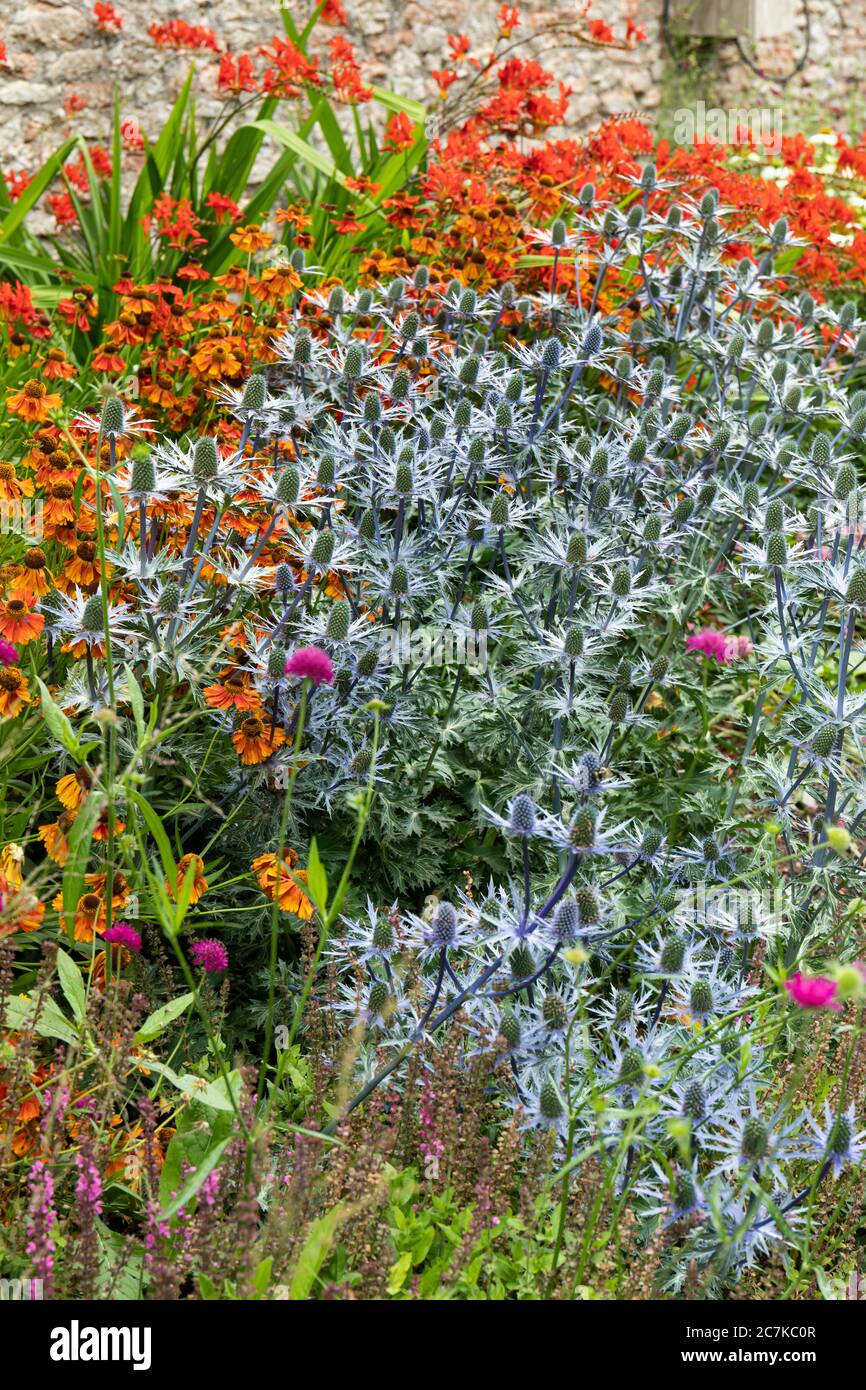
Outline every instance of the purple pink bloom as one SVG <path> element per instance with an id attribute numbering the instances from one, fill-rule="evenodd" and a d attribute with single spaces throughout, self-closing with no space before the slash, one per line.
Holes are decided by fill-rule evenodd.
<path id="1" fill-rule="evenodd" d="M 841 1011 L 842 1006 L 836 999 L 838 988 L 837 982 L 827 977 L 821 976 L 805 977 L 798 970 L 785 984 L 786 989 L 797 1004 L 803 1008 L 829 1008 L 835 1011 Z"/>
<path id="2" fill-rule="evenodd" d="M 0 664 L 4 667 L 17 664 L 19 657 L 18 649 L 12 644 L 4 639 L 0 638 Z"/>
<path id="3" fill-rule="evenodd" d="M 142 939 L 139 933 L 126 922 L 119 921 L 103 933 L 103 940 L 115 945 L 120 945 L 136 953 L 140 952 L 142 947 Z"/>
<path id="4" fill-rule="evenodd" d="M 214 939 L 204 939 L 194 943 L 190 952 L 193 962 L 208 973 L 224 973 L 228 968 L 229 961 L 227 950 L 222 943 Z"/>
<path id="5" fill-rule="evenodd" d="M 317 687 L 322 683 L 332 684 L 334 677 L 333 665 L 327 653 L 323 649 L 311 646 L 296 649 L 285 663 L 284 671 L 286 675 L 294 675 L 312 680 Z"/>
<path id="6" fill-rule="evenodd" d="M 754 649 L 750 641 L 743 636 L 729 636 L 719 629 L 707 627 L 688 635 L 686 639 L 686 646 L 688 650 L 710 657 L 723 664 L 728 664 L 733 661 L 751 654 Z"/>
<path id="7" fill-rule="evenodd" d="M 56 1214 L 54 1206 L 54 1180 L 48 1165 L 41 1159 L 32 1164 L 28 1179 L 31 1195 L 26 1232 L 27 1237 L 26 1250 L 32 1261 L 33 1276 L 42 1281 L 44 1298 L 49 1298 L 53 1295 L 56 1243 L 54 1238 L 56 1226 Z"/>

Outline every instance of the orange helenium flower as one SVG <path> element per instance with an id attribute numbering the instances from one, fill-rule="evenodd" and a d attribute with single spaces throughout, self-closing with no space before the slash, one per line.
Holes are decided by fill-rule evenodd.
<path id="1" fill-rule="evenodd" d="M 20 391 L 12 393 L 7 401 L 7 408 L 9 412 L 33 423 L 41 423 L 48 419 L 49 411 L 60 409 L 61 399 L 59 395 L 49 393 L 40 381 L 32 379 L 25 382 Z"/>
<path id="2" fill-rule="evenodd" d="M 283 864 L 278 871 L 276 855 L 271 853 L 261 855 L 253 861 L 251 867 L 263 892 L 273 902 L 276 893 L 281 911 L 293 913 L 303 920 L 311 920 L 315 907 L 294 879 L 307 883 L 307 871 L 296 869 L 298 857 L 294 850 L 286 849 Z"/>
<path id="3" fill-rule="evenodd" d="M 77 810 L 86 799 L 92 784 L 92 778 L 87 768 L 79 767 L 76 772 L 64 775 L 56 784 L 56 794 L 64 807 L 69 810 Z"/>
<path id="4" fill-rule="evenodd" d="M 236 709 L 240 711 L 257 711 L 260 707 L 260 698 L 258 692 L 250 688 L 249 677 L 235 672 L 228 675 L 221 681 L 207 687 L 203 693 L 206 704 L 211 708 L 224 709 Z"/>
<path id="5" fill-rule="evenodd" d="M 0 670 L 0 715 L 7 718 L 14 718 L 25 705 L 31 703 L 32 699 L 26 678 L 20 669 L 14 666 L 10 666 Z"/>
<path id="6" fill-rule="evenodd" d="M 272 234 L 263 232 L 259 224 L 252 223 L 239 228 L 230 234 L 230 240 L 241 250 L 248 253 L 253 253 L 266 248 L 273 242 Z"/>
<path id="7" fill-rule="evenodd" d="M 50 591 L 50 578 L 44 553 L 39 547 L 33 547 L 25 553 L 21 565 L 10 584 L 10 594 L 30 604 Z"/>
<path id="8" fill-rule="evenodd" d="M 72 811 L 64 811 L 55 822 L 38 826 L 38 834 L 44 845 L 49 858 L 62 867 L 67 861 L 70 849 L 68 836 L 76 817 L 76 813 Z"/>
<path id="9" fill-rule="evenodd" d="M 266 727 L 262 720 L 256 717 L 246 718 L 232 735 L 232 742 L 244 765 L 257 765 L 269 759 L 280 745 L 286 741 L 282 729 L 275 727 Z"/>
<path id="10" fill-rule="evenodd" d="M 200 856 L 193 854 L 187 854 L 181 858 L 178 864 L 177 880 L 174 886 L 166 878 L 165 885 L 167 890 L 172 897 L 180 892 L 190 866 L 195 865 L 189 903 L 193 904 L 197 902 L 207 889 L 208 885 L 204 877 L 204 863 Z"/>
<path id="11" fill-rule="evenodd" d="M 32 605 L 19 598 L 10 598 L 0 604 L 0 635 L 17 645 L 26 645 L 40 634 L 45 624 L 44 616 L 32 611 Z"/>

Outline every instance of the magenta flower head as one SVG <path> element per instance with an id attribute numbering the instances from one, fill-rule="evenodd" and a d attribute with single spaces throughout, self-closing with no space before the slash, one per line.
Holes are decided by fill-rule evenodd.
<path id="1" fill-rule="evenodd" d="M 19 654 L 15 646 L 4 639 L 0 639 L 0 664 L 4 667 L 18 663 L 19 658 Z"/>
<path id="2" fill-rule="evenodd" d="M 688 651 L 697 652 L 704 656 L 725 664 L 731 659 L 729 652 L 728 641 L 723 632 L 714 628 L 703 628 L 685 638 Z"/>
<path id="3" fill-rule="evenodd" d="M 805 977 L 798 971 L 785 984 L 786 989 L 797 1004 L 803 1008 L 829 1008 L 835 1011 L 842 1011 L 842 1005 L 837 1001 L 838 983 L 830 978 L 821 976 Z"/>
<path id="4" fill-rule="evenodd" d="M 333 684 L 334 672 L 331 660 L 326 651 L 320 648 L 311 646 L 296 649 L 286 661 L 284 669 L 285 674 L 311 679 L 317 688 L 321 683 Z"/>
<path id="5" fill-rule="evenodd" d="M 142 939 L 139 933 L 126 922 L 118 921 L 103 933 L 103 940 L 113 945 L 123 946 L 135 953 L 139 953 L 142 948 Z"/>
<path id="6" fill-rule="evenodd" d="M 744 657 L 751 655 L 754 650 L 752 643 L 744 636 L 729 636 L 717 628 L 706 627 L 686 636 L 686 646 L 688 650 L 716 660 L 720 663 L 727 664 Z"/>
<path id="7" fill-rule="evenodd" d="M 194 943 L 190 952 L 191 957 L 195 964 L 209 973 L 224 973 L 228 968 L 229 960 L 227 950 L 222 943 L 214 939 L 204 939 Z"/>

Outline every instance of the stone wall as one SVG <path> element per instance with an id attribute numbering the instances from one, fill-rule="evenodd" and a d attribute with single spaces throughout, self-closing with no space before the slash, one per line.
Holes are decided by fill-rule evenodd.
<path id="1" fill-rule="evenodd" d="M 175 17 L 213 29 L 225 48 L 251 51 L 282 29 L 276 0 L 115 0 L 124 25 L 118 35 L 101 34 L 94 21 L 92 0 L 0 0 L 0 40 L 5 44 L 8 62 L 0 71 L 0 166 L 32 170 L 72 127 L 63 103 L 75 93 L 86 105 L 73 119 L 76 128 L 92 141 L 105 138 L 116 83 L 125 119 L 136 121 L 149 136 L 156 135 L 194 57 L 205 95 L 199 106 L 203 117 L 215 112 L 215 55 L 177 53 L 156 47 L 146 34 L 150 23 Z M 619 111 L 642 111 L 664 128 L 673 110 L 699 101 L 726 108 L 742 102 L 784 107 L 786 130 L 833 124 L 859 132 L 865 125 L 866 0 L 811 0 L 811 50 L 805 69 L 784 88 L 751 74 L 733 44 L 675 44 L 680 61 L 673 63 L 660 33 L 661 0 L 597 0 L 591 10 L 621 33 L 625 12 L 638 13 L 650 40 L 628 54 L 583 47 L 545 32 L 550 25 L 578 15 L 582 4 L 517 0 L 524 22 L 520 35 L 537 34 L 535 53 L 573 88 L 570 115 L 571 129 L 582 130 Z M 481 50 L 493 41 L 500 0 L 343 0 L 350 16 L 348 34 L 355 44 L 366 78 L 437 105 L 432 69 L 444 66 L 448 32 L 466 32 Z M 803 48 L 803 0 L 797 0 L 798 34 L 761 46 L 761 59 L 772 73 L 790 67 Z M 305 0 L 287 0 L 297 12 L 306 12 Z M 325 41 L 335 31 L 322 28 Z"/>

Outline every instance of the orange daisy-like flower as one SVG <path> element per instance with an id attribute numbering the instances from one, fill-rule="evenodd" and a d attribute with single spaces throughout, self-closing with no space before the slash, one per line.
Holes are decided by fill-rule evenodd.
<path id="1" fill-rule="evenodd" d="M 243 712 L 260 710 L 261 705 L 260 696 L 256 690 L 250 688 L 250 677 L 233 671 L 222 680 L 206 688 L 203 693 L 206 704 L 210 707 L 223 710 L 233 708 Z"/>
<path id="2" fill-rule="evenodd" d="M 89 891 L 80 896 L 76 907 L 73 928 L 74 941 L 91 942 L 95 935 L 101 936 L 106 929 L 107 923 L 107 914 L 105 901 L 97 892 Z M 62 911 L 64 897 L 60 894 L 54 898 L 52 905 L 60 914 L 60 929 L 66 935 L 67 928 Z"/>
<path id="3" fill-rule="evenodd" d="M 76 371 L 73 365 L 68 361 L 64 352 L 57 348 L 53 348 L 48 351 L 42 370 L 42 375 L 47 380 L 57 380 L 68 379 L 76 375 Z"/>
<path id="4" fill-rule="evenodd" d="M 50 447 L 46 445 L 44 450 L 34 451 L 33 458 L 38 483 L 49 491 L 58 483 L 67 483 L 74 488 L 80 469 L 77 460 L 64 448 L 52 443 Z"/>
<path id="5" fill-rule="evenodd" d="M 17 931 L 29 932 L 38 929 L 43 919 L 45 910 L 44 906 L 27 886 L 20 883 L 10 882 L 4 874 L 0 873 L 0 939 Z"/>
<path id="6" fill-rule="evenodd" d="M 116 375 L 120 375 L 125 369 L 126 364 L 124 358 L 118 354 L 110 353 L 104 350 L 100 350 L 92 357 L 90 365 L 94 371 Z"/>
<path id="7" fill-rule="evenodd" d="M 69 833 L 76 818 L 76 811 L 64 811 L 55 822 L 38 826 L 38 834 L 44 845 L 49 858 L 62 867 L 66 863 L 69 853 Z"/>
<path id="8" fill-rule="evenodd" d="M 307 229 L 311 224 L 311 217 L 301 205 L 291 205 L 284 209 L 278 209 L 275 215 L 277 223 L 288 223 L 299 231 Z"/>
<path id="9" fill-rule="evenodd" d="M 33 493 L 33 484 L 28 478 L 19 479 L 14 465 L 7 462 L 0 462 L 0 499 L 10 501 L 19 501 L 25 496 L 30 497 Z"/>
<path id="10" fill-rule="evenodd" d="M 177 882 L 174 886 L 166 879 L 165 886 L 171 896 L 179 895 L 188 871 L 191 865 L 195 866 L 191 892 L 189 901 L 191 905 L 197 902 L 207 889 L 208 885 L 204 876 L 204 863 L 200 856 L 193 854 L 187 854 L 182 857 L 178 864 Z"/>
<path id="11" fill-rule="evenodd" d="M 52 533 L 59 527 L 73 524 L 76 519 L 76 513 L 74 497 L 75 488 L 70 481 L 61 481 L 52 486 L 47 498 L 43 501 L 43 525 Z"/>
<path id="12" fill-rule="evenodd" d="M 272 234 L 263 232 L 259 224 L 252 223 L 237 229 L 230 234 L 230 239 L 237 248 L 247 253 L 253 253 L 267 248 L 273 241 Z"/>
<path id="13" fill-rule="evenodd" d="M 342 236 L 347 236 L 362 232 L 366 229 L 367 224 L 352 216 L 346 216 L 337 220 L 332 223 L 336 232 Z"/>
<path id="14" fill-rule="evenodd" d="M 239 375 L 243 369 L 243 354 L 240 347 L 240 340 L 236 338 L 222 338 L 214 340 L 206 340 L 192 358 L 191 363 L 194 370 L 200 376 L 215 379 L 225 376 L 233 377 Z"/>
<path id="15" fill-rule="evenodd" d="M 25 705 L 31 703 L 32 699 L 26 678 L 20 669 L 13 666 L 9 666 L 0 670 L 0 715 L 6 718 L 14 718 Z"/>
<path id="16" fill-rule="evenodd" d="M 268 303 L 276 303 L 289 297 L 293 291 L 300 288 L 303 282 L 297 272 L 290 266 L 283 267 L 270 267 L 264 270 L 260 278 L 252 282 L 250 287 L 256 298 Z"/>
<path id="17" fill-rule="evenodd" d="M 123 874 L 115 871 L 112 878 L 112 909 L 120 909 L 125 908 L 131 896 L 131 889 L 128 881 Z M 107 889 L 108 875 L 104 870 L 85 874 L 84 879 L 85 885 L 92 891 L 104 899 Z"/>
<path id="18" fill-rule="evenodd" d="M 63 575 L 74 585 L 87 589 L 98 584 L 100 577 L 100 567 L 96 559 L 97 553 L 97 547 L 94 542 L 87 540 L 80 540 L 76 545 L 75 554 L 64 567 Z M 110 575 L 111 571 L 109 566 L 105 572 Z"/>
<path id="19" fill-rule="evenodd" d="M 293 849 L 287 849 L 284 853 L 282 865 L 278 866 L 277 856 L 272 853 L 263 854 L 253 861 L 251 867 L 264 894 L 273 902 L 276 893 L 280 910 L 293 913 L 303 920 L 310 920 L 314 913 L 314 905 L 294 879 L 307 883 L 307 871 L 295 869 L 299 857 Z"/>
<path id="20" fill-rule="evenodd" d="M 87 767 L 81 766 L 73 773 L 67 774 L 58 780 L 55 790 L 57 796 L 63 806 L 69 810 L 77 810 L 87 798 L 92 785 L 92 777 Z"/>
<path id="21" fill-rule="evenodd" d="M 44 616 L 32 611 L 32 605 L 20 598 L 9 598 L 0 605 L 0 634 L 15 645 L 26 645 L 40 634 L 45 624 Z"/>
<path id="22" fill-rule="evenodd" d="M 40 597 L 49 592 L 51 586 L 45 553 L 38 547 L 33 547 L 25 553 L 21 565 L 9 586 L 10 594 L 29 603 L 34 603 Z"/>
<path id="23" fill-rule="evenodd" d="M 257 717 L 246 718 L 232 735 L 232 743 L 241 760 L 244 765 L 256 765 L 268 760 L 285 741 L 284 732 L 278 727 L 266 727 L 262 720 Z"/>
<path id="24" fill-rule="evenodd" d="M 50 412 L 59 409 L 61 405 L 60 395 L 49 393 L 42 383 L 34 379 L 27 380 L 20 391 L 12 393 L 7 401 L 7 411 L 33 423 L 41 423 L 48 419 Z"/>

